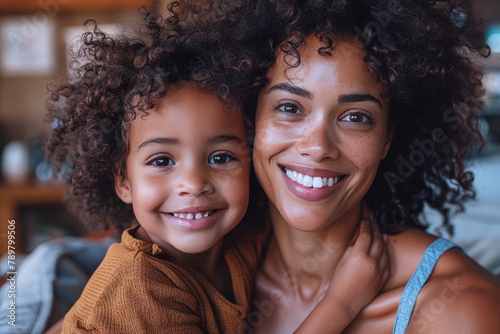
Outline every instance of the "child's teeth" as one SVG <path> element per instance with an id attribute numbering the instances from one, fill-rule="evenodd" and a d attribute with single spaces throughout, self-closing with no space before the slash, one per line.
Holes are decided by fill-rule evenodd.
<path id="1" fill-rule="evenodd" d="M 323 181 L 321 177 L 314 177 L 313 179 L 312 186 L 315 188 L 319 188 L 323 187 Z"/>
<path id="2" fill-rule="evenodd" d="M 323 177 L 314 177 L 284 168 L 285 173 L 291 180 L 296 182 L 306 187 L 321 188 L 327 186 L 332 186 L 336 184 L 342 180 L 342 177 L 329 177 L 331 178 Z"/>
<path id="3" fill-rule="evenodd" d="M 210 216 L 213 212 L 213 210 L 209 210 L 211 211 L 196 212 L 190 213 L 173 213 L 173 216 L 179 218 L 189 219 L 190 220 L 195 219 L 199 219 L 204 218 Z"/>

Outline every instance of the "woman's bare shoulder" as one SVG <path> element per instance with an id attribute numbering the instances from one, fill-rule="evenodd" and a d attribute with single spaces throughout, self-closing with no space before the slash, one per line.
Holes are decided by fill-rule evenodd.
<path id="1" fill-rule="evenodd" d="M 500 318 L 497 313 L 500 308 L 500 283 L 497 277 L 493 276 L 490 272 L 483 268 L 458 248 L 452 248 L 441 256 L 428 280 L 418 297 L 407 332 L 412 333 L 434 332 L 445 333 L 467 332 L 496 333 L 500 327 Z M 399 235 L 389 238 L 389 251 L 394 254 L 394 264 L 399 274 L 408 278 L 408 274 L 416 268 L 415 262 L 419 263 L 424 251 L 436 238 L 421 231 L 409 229 Z M 402 276 L 397 278 L 404 280 Z"/>

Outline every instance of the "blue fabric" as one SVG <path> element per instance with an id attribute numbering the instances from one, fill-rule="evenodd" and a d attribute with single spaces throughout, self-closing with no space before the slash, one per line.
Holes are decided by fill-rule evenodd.
<path id="1" fill-rule="evenodd" d="M 445 239 L 439 238 L 432 243 L 425 251 L 419 264 L 406 286 L 402 294 L 397 312 L 396 319 L 393 330 L 393 334 L 403 334 L 407 327 L 412 314 L 417 297 L 420 291 L 428 279 L 441 255 L 451 248 L 459 246 Z"/>

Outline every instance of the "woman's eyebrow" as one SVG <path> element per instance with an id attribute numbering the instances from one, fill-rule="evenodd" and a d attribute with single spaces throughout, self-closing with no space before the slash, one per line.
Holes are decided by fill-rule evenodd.
<path id="1" fill-rule="evenodd" d="M 381 101 L 370 94 L 345 94 L 343 95 L 339 95 L 338 99 L 338 103 L 362 102 L 367 101 L 371 101 L 376 103 L 381 107 L 383 106 L 382 105 Z"/>
<path id="2" fill-rule="evenodd" d="M 311 100 L 313 99 L 313 94 L 307 90 L 304 89 L 289 83 L 280 83 L 275 85 L 271 86 L 267 92 L 267 94 L 271 93 L 274 90 L 278 90 L 285 91 L 298 96 Z"/>

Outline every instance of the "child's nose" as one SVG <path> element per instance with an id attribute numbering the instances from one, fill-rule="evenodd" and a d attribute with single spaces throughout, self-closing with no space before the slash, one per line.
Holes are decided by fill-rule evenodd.
<path id="1" fill-rule="evenodd" d="M 203 194 L 210 194 L 214 192 L 215 188 L 209 177 L 208 173 L 202 168 L 193 167 L 187 169 L 182 173 L 178 176 L 179 178 L 177 186 L 177 194 L 180 196 L 191 196 L 195 197 L 199 196 Z"/>

